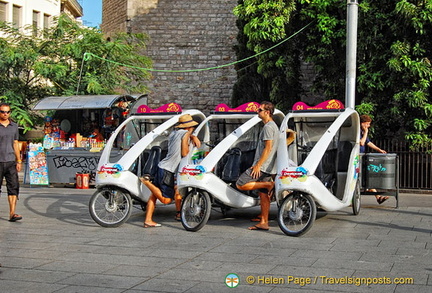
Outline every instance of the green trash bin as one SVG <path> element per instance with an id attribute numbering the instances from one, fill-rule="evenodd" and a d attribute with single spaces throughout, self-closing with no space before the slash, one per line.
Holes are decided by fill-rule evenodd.
<path id="1" fill-rule="evenodd" d="M 390 154 L 374 153 L 365 155 L 366 170 L 366 182 L 367 188 L 388 189 L 397 189 L 396 178 L 396 172 L 397 168 L 396 164 L 397 156 L 396 154 Z"/>

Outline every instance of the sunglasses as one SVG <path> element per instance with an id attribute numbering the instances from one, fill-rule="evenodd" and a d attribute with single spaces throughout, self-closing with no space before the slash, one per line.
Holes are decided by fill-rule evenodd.
<path id="1" fill-rule="evenodd" d="M 6 111 L 0 110 L 0 113 L 5 114 L 10 114 L 11 113 L 10 109 L 9 111 Z"/>
<path id="2" fill-rule="evenodd" d="M 259 113 L 263 111 L 267 111 L 267 110 L 259 108 L 257 111 Z"/>

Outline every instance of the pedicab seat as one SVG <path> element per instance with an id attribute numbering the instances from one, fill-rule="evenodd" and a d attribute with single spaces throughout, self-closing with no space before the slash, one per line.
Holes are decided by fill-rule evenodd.
<path id="1" fill-rule="evenodd" d="M 337 155 L 337 149 L 329 149 L 325 151 L 325 152 L 314 174 L 319 178 L 326 188 L 330 190 L 333 194 L 333 190 L 336 179 Z"/>
<path id="2" fill-rule="evenodd" d="M 222 170 L 221 179 L 225 181 L 234 182 L 237 180 L 241 173 L 240 167 L 242 152 L 239 148 L 233 148 L 227 152 L 227 155 L 226 162 Z"/>
<path id="3" fill-rule="evenodd" d="M 341 141 L 339 142 L 338 153 L 338 172 L 347 172 L 349 167 L 349 162 L 351 153 L 353 146 L 351 142 L 349 141 Z"/>
<path id="4" fill-rule="evenodd" d="M 338 165 L 337 178 L 337 182 L 346 182 L 347 174 L 349 167 L 351 153 L 353 148 L 353 144 L 349 141 L 341 141 L 339 142 L 338 151 Z M 336 193 L 337 198 L 342 199 L 344 194 L 344 190 L 345 186 L 339 186 L 338 184 Z"/>
<path id="5" fill-rule="evenodd" d="M 239 175 L 245 171 L 252 166 L 254 159 L 256 148 L 256 142 L 254 141 L 247 140 L 245 141 L 238 142 L 234 145 L 233 145 L 232 149 L 238 148 L 241 152 L 240 159 L 240 173 Z"/>
<path id="6" fill-rule="evenodd" d="M 218 163 L 216 170 L 216 175 L 226 182 L 233 182 L 237 181 L 238 177 L 252 165 L 255 153 L 255 149 L 241 149 L 238 144 L 237 146 L 227 151 L 227 152 L 221 159 Z M 251 145 L 249 143 L 244 145 Z"/>
<path id="7" fill-rule="evenodd" d="M 230 186 L 235 189 L 237 189 L 236 182 L 239 177 L 247 168 L 251 167 L 253 161 L 255 150 L 243 151 L 236 147 L 229 150 L 218 163 L 218 167 L 215 174 L 228 184 Z M 251 191 L 240 191 L 247 195 L 256 198 L 260 196 L 253 190 Z"/>
<path id="8" fill-rule="evenodd" d="M 142 170 L 142 174 L 150 174 L 151 178 L 155 176 L 157 171 L 157 167 L 161 159 L 162 149 L 160 146 L 153 146 L 150 151 L 149 155 L 144 165 Z"/>

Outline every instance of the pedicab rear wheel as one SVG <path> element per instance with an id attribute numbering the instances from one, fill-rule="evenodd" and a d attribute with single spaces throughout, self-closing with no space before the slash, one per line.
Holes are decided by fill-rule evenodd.
<path id="1" fill-rule="evenodd" d="M 90 199 L 89 204 L 89 211 L 92 218 L 96 223 L 103 227 L 118 227 L 127 221 L 131 215 L 132 207 L 132 201 L 131 196 L 127 192 L 115 187 L 104 187 L 104 188 L 97 190 Z"/>
<path id="2" fill-rule="evenodd" d="M 307 232 L 312 226 L 315 220 L 316 216 L 316 206 L 315 202 L 312 197 L 308 194 L 300 193 L 296 193 L 292 193 L 287 195 L 283 200 L 280 206 L 278 214 L 278 222 L 279 226 L 284 233 L 289 236 L 299 236 Z"/>
<path id="3" fill-rule="evenodd" d="M 360 213 L 361 205 L 361 197 L 360 184 L 358 179 L 356 185 L 353 195 L 352 202 L 352 207 L 353 213 L 354 215 L 358 215 Z"/>
<path id="4" fill-rule="evenodd" d="M 181 213 L 181 221 L 183 226 L 185 230 L 194 232 L 200 230 L 207 222 L 210 216 L 211 210 L 211 202 L 209 194 L 206 191 L 194 189 L 185 196 L 182 202 Z"/>

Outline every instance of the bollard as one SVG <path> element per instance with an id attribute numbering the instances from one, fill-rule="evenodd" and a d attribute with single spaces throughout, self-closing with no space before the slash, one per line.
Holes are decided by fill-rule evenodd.
<path id="1" fill-rule="evenodd" d="M 88 173 L 83 173 L 85 174 L 81 174 L 82 178 L 82 185 L 81 189 L 89 189 L 90 174 Z"/>
<path id="2" fill-rule="evenodd" d="M 76 173 L 76 189 L 83 189 L 83 174 L 81 173 Z"/>

